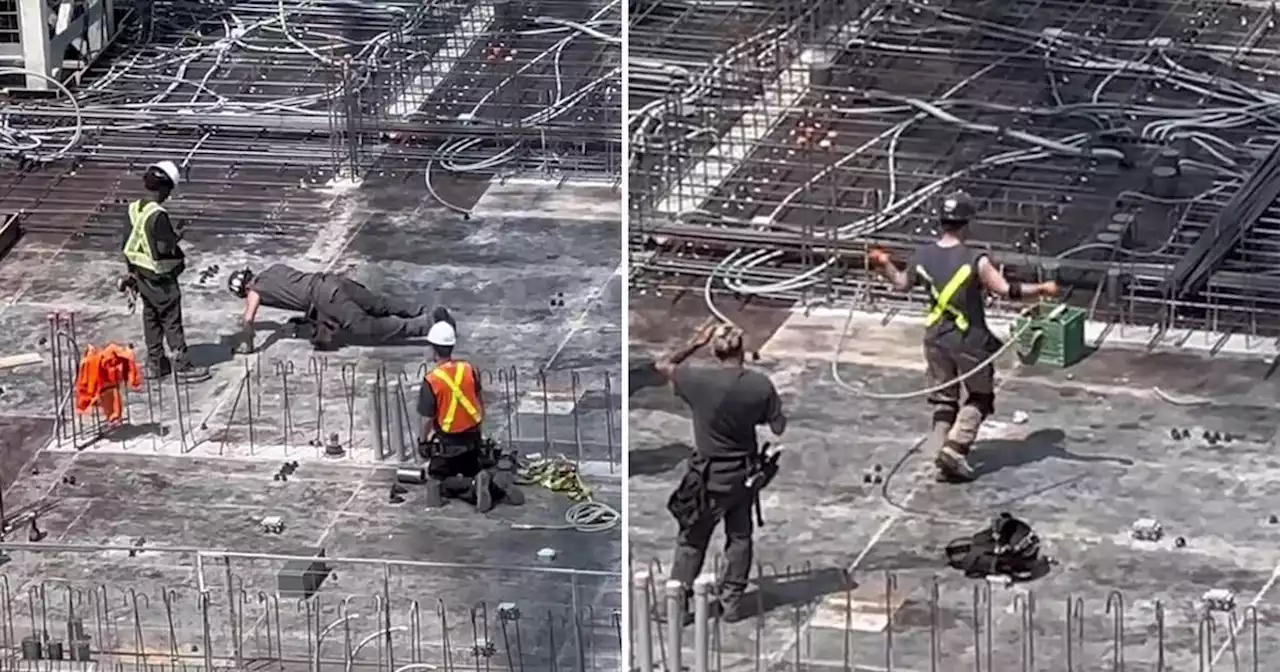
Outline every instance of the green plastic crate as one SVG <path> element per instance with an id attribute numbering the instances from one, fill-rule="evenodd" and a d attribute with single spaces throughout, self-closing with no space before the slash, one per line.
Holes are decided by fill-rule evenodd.
<path id="1" fill-rule="evenodd" d="M 1025 362 L 1061 368 L 1072 366 L 1086 356 L 1085 333 L 1086 311 L 1074 306 L 1046 302 L 1031 308 L 1026 315 L 1017 317 L 1014 327 L 1014 333 L 1020 333 L 1017 346 L 1019 355 Z M 1029 320 L 1030 328 L 1022 330 Z"/>

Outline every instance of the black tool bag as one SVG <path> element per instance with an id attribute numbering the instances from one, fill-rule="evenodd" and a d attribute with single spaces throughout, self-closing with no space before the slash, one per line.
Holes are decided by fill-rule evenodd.
<path id="1" fill-rule="evenodd" d="M 667 508 L 682 529 L 691 527 L 700 519 L 707 514 L 710 507 L 707 484 L 707 472 L 709 468 L 709 462 L 694 457 L 689 463 L 684 476 L 668 499 Z"/>
<path id="2" fill-rule="evenodd" d="M 1016 580 L 1031 579 L 1046 563 L 1040 555 L 1040 540 L 1027 523 L 1007 513 L 1001 513 L 987 528 L 969 537 L 954 540 L 947 545 L 946 552 L 949 565 L 964 572 L 966 576 L 976 578 L 991 576 L 1008 576 Z"/>

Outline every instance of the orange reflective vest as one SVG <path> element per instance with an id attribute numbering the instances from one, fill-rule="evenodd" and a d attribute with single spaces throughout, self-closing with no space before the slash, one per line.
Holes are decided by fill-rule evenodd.
<path id="1" fill-rule="evenodd" d="M 128 385 L 138 391 L 142 386 L 142 379 L 140 370 L 136 363 L 132 349 L 111 343 L 101 349 L 89 346 L 80 362 L 76 383 L 76 394 L 75 405 L 77 413 L 86 414 L 96 407 L 101 410 L 107 423 L 120 423 L 123 418 L 123 408 L 121 386 Z"/>
<path id="2" fill-rule="evenodd" d="M 480 425 L 483 418 L 483 405 L 477 393 L 477 382 L 474 368 L 467 362 L 451 360 L 439 364 L 426 375 L 425 384 L 429 385 L 435 399 L 435 423 L 442 433 L 461 433 L 475 428 Z"/>

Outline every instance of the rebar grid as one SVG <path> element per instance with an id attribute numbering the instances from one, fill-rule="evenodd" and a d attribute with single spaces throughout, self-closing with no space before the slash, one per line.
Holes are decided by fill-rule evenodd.
<path id="1" fill-rule="evenodd" d="M 554 0 L 387 2 L 367 6 L 345 0 L 285 4 L 255 0 L 214 3 L 173 0 L 149 3 L 138 24 L 128 27 L 99 68 L 79 75 L 72 99 L 11 101 L 0 127 L 0 146 L 18 161 L 8 167 L 0 210 L 33 213 L 32 230 L 77 230 L 89 217 L 84 233 L 97 234 L 92 215 L 113 205 L 114 185 L 156 157 L 173 158 L 189 173 L 195 189 L 182 189 L 178 197 L 224 198 L 226 194 L 201 194 L 256 181 L 282 211 L 289 209 L 288 192 L 344 179 L 397 176 L 426 182 L 432 195 L 431 172 L 485 176 L 526 172 L 616 178 L 621 167 L 620 2 L 577 3 Z M 261 221 L 263 214 L 257 206 L 244 216 Z M 81 189 L 66 189 L 67 179 L 85 183 Z M 243 173 L 261 170 L 257 180 Z"/>
<path id="2" fill-rule="evenodd" d="M 1157 289 L 1176 260 L 1212 225 L 1212 218 L 1276 142 L 1276 119 L 1267 113 L 1272 95 L 1258 87 L 1278 52 L 1269 7 L 1178 0 L 1114 3 L 1063 1 L 1003 3 L 865 3 L 831 10 L 836 17 L 787 64 L 731 132 L 715 130 L 723 112 L 710 94 L 688 101 L 675 89 L 666 96 L 695 130 L 663 124 L 655 112 L 632 163 L 632 220 L 645 246 L 632 248 L 640 286 L 700 289 L 713 274 L 738 295 L 826 301 L 879 293 L 863 270 L 865 246 L 876 243 L 899 251 L 931 237 L 931 208 L 943 190 L 964 187 L 986 203 L 973 234 L 1015 278 L 1054 276 L 1080 288 L 1071 300 L 1089 306 L 1095 319 L 1257 333 L 1275 329 L 1280 305 L 1274 215 L 1266 216 L 1213 276 L 1208 290 L 1188 301 L 1171 302 Z M 709 138 L 710 152 L 687 138 Z"/>
<path id="3" fill-rule="evenodd" d="M 970 670 L 981 672 L 1053 670 L 1139 669 L 1156 671 L 1225 669 L 1260 672 L 1276 654 L 1264 646 L 1274 628 L 1273 614 L 1258 604 L 1214 605 L 1198 595 L 1179 601 L 1128 594 L 1118 589 L 1095 595 L 1069 595 L 1046 599 L 1034 591 L 990 582 L 952 581 L 938 575 L 888 571 L 858 573 L 856 577 L 831 568 L 758 566 L 759 580 L 778 583 L 814 581 L 829 587 L 821 603 L 775 607 L 759 592 L 743 606 L 755 617 L 753 646 L 733 646 L 723 622 L 711 614 L 713 576 L 708 575 L 693 586 L 694 628 L 676 627 L 660 614 L 683 612 L 687 594 L 679 582 L 663 584 L 662 566 L 655 563 L 632 573 L 630 584 L 632 614 L 629 649 L 631 669 L 688 669 L 694 672 L 785 669 Z M 769 650 L 765 625 L 766 611 L 781 612 L 788 626 L 784 650 Z M 1014 615 L 1017 622 L 1003 628 L 999 616 Z M 825 630 L 825 641 L 818 643 L 817 629 Z"/>
<path id="4" fill-rule="evenodd" d="M 115 557 L 120 565 L 135 565 L 143 573 L 156 562 L 195 567 L 191 585 L 158 586 L 145 580 L 80 585 L 67 580 L 31 580 L 0 574 L 0 669 L 143 670 L 252 669 L 372 669 L 392 671 L 424 670 L 594 670 L 614 667 L 621 651 L 621 620 L 615 609 L 581 606 L 602 581 L 621 581 L 619 576 L 603 572 L 560 570 L 560 574 L 537 568 L 466 568 L 387 560 L 231 553 L 134 545 L 38 548 L 35 544 L 6 543 L 5 548 L 17 558 L 55 562 L 63 555 Z M 561 580 L 573 591 L 565 603 L 516 597 L 455 604 L 441 596 L 404 594 L 400 580 L 452 571 L 497 582 L 544 575 Z M 272 584 L 274 568 L 290 560 L 323 563 L 328 573 L 347 575 L 369 593 L 312 595 L 304 599 L 279 595 Z"/>
<path id="5" fill-rule="evenodd" d="M 326 459 L 423 464 L 428 457 L 419 450 L 422 422 L 417 413 L 417 390 L 431 370 L 427 363 L 406 369 L 381 363 L 313 356 L 304 364 L 282 359 L 245 358 L 238 381 L 218 395 L 178 383 L 176 379 L 144 376 L 139 389 L 121 388 L 122 421 L 111 426 L 95 406 L 78 413 L 74 406 L 83 346 L 74 314 L 54 314 L 49 317 L 48 347 L 52 381 L 49 401 L 54 421 L 54 449 L 80 451 L 93 446 L 121 451 L 174 455 Z M 586 462 L 604 463 L 610 473 L 621 473 L 621 400 L 610 371 L 530 370 L 509 366 L 477 370 L 485 406 L 485 430 L 506 451 L 568 459 L 580 467 Z"/>

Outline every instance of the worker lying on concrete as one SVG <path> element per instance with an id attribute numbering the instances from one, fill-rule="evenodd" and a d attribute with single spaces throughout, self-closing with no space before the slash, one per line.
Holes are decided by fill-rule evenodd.
<path id="1" fill-rule="evenodd" d="M 128 275 L 120 281 L 120 289 L 135 292 L 141 301 L 146 357 L 152 376 L 164 377 L 173 373 L 186 383 L 209 379 L 209 369 L 195 366 L 189 361 L 183 321 L 182 300 L 179 278 L 185 269 L 185 256 L 180 245 L 183 235 L 182 227 L 173 221 L 163 205 L 181 180 L 178 168 L 172 161 L 161 161 L 148 167 L 143 175 L 143 184 L 148 196 L 130 203 L 128 207 L 129 228 L 123 244 L 123 255 L 127 263 Z M 173 360 L 166 354 L 164 346 L 166 341 Z"/>
<path id="2" fill-rule="evenodd" d="M 312 327 L 311 342 L 317 349 L 328 350 L 340 348 L 344 341 L 365 345 L 378 345 L 424 336 L 436 322 L 454 323 L 447 309 L 438 307 L 430 311 L 424 306 L 378 295 L 356 281 L 337 274 L 304 272 L 282 264 L 275 264 L 256 275 L 247 268 L 233 272 L 228 279 L 227 287 L 232 294 L 246 301 L 235 351 L 241 354 L 253 353 L 255 336 L 253 323 L 261 306 L 303 313 L 303 320 Z"/>
<path id="3" fill-rule="evenodd" d="M 937 449 L 935 460 L 940 481 L 969 481 L 976 476 L 967 458 L 983 421 L 994 412 L 995 389 L 994 368 L 989 358 L 1002 346 L 986 324 L 984 300 L 986 291 L 1013 300 L 1056 296 L 1059 287 L 1055 282 L 1028 284 L 1007 282 L 985 251 L 966 245 L 969 223 L 977 211 L 971 196 L 959 191 L 945 197 L 940 214 L 941 235 L 936 242 L 917 247 L 904 269 L 898 267 L 885 250 L 872 250 L 870 260 L 899 292 L 921 284 L 929 295 L 924 346 L 929 387 L 944 386 L 926 398 L 933 409 L 933 431 L 930 438 Z M 979 368 L 962 381 L 966 398 L 961 406 L 960 383 L 945 385 Z"/>
<path id="4" fill-rule="evenodd" d="M 427 506 L 442 507 L 446 498 L 457 499 L 473 504 L 482 512 L 488 512 L 499 501 L 515 505 L 523 504 L 523 494 L 516 485 L 515 464 L 495 454 L 492 443 L 486 440 L 482 431 L 484 409 L 480 377 L 470 363 L 453 357 L 457 331 L 451 323 L 441 321 L 434 324 L 426 336 L 435 356 L 435 365 L 426 375 L 420 390 L 418 410 L 425 423 L 419 444 L 420 452 L 428 459 Z"/>

